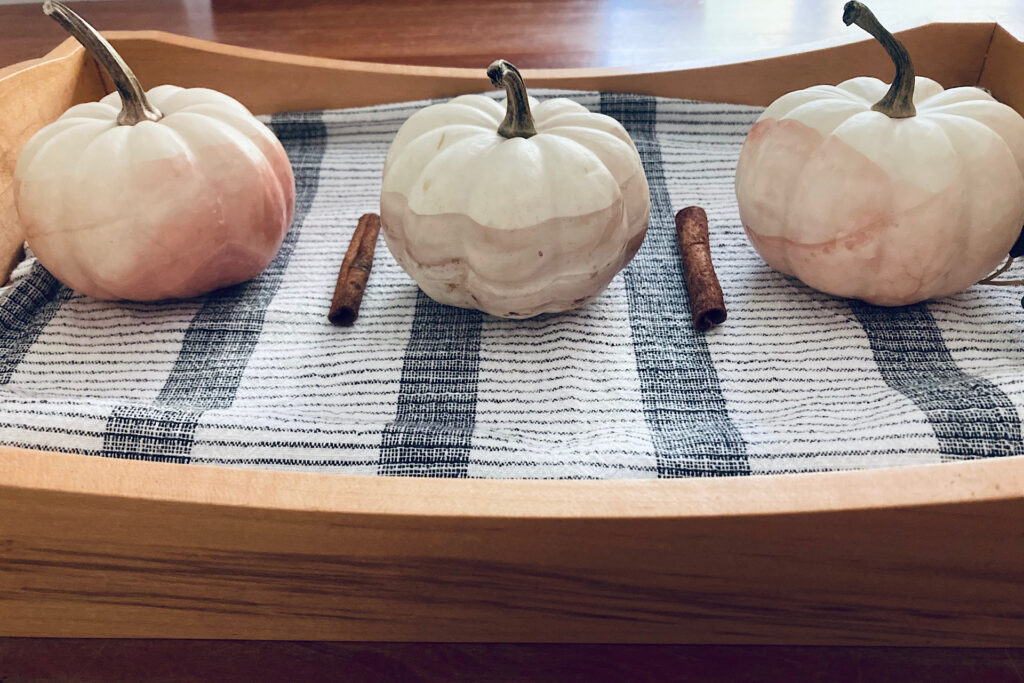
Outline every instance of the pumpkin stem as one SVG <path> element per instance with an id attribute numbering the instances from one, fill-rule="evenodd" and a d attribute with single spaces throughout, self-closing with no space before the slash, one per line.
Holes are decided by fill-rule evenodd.
<path id="1" fill-rule="evenodd" d="M 133 125 L 142 121 L 156 121 L 162 118 L 162 113 L 150 104 L 140 83 L 132 71 L 105 38 L 75 12 L 57 0 L 45 0 L 43 4 L 43 12 L 58 22 L 83 46 L 113 81 L 120 95 L 122 102 L 122 109 L 116 121 L 121 125 Z"/>
<path id="2" fill-rule="evenodd" d="M 506 115 L 498 129 L 498 133 L 507 139 L 516 137 L 527 138 L 531 137 L 537 133 L 531 111 L 524 82 L 520 73 L 516 67 L 504 60 L 498 59 L 488 67 L 487 74 L 495 87 L 505 87 L 507 94 L 507 108 Z"/>
<path id="3" fill-rule="evenodd" d="M 878 40 L 887 52 L 895 65 L 895 75 L 889 90 L 883 98 L 873 105 L 872 109 L 883 113 L 892 118 L 908 118 L 916 115 L 916 109 L 913 100 L 915 85 L 915 72 L 911 58 L 904 45 L 882 26 L 870 9 L 860 2 L 852 0 L 844 6 L 843 21 L 847 26 L 855 24 L 866 31 Z"/>

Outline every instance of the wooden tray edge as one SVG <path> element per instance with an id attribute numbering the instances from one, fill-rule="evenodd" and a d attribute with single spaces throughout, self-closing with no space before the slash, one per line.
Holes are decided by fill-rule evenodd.
<path id="1" fill-rule="evenodd" d="M 1017 540 L 1024 535 L 1024 458 L 858 472 L 677 481 L 585 482 L 408 479 L 276 472 L 136 462 L 2 449 L 0 464 L 0 635 L 63 637 L 141 637 L 490 642 L 642 642 L 921 645 L 1010 645 L 1024 643 L 1024 588 Z"/>
<path id="2" fill-rule="evenodd" d="M 655 479 L 582 481 L 473 479 L 436 479 L 295 472 L 136 461 L 0 447 L 0 489 L 17 489 L 103 497 L 108 499 L 129 498 L 187 505 L 208 505 L 345 515 L 374 514 L 422 517 L 620 519 L 808 514 L 844 511 L 954 506 L 968 503 L 1019 500 L 1024 505 L 1024 456 L 994 458 L 965 462 L 847 471 L 659 480 Z"/>

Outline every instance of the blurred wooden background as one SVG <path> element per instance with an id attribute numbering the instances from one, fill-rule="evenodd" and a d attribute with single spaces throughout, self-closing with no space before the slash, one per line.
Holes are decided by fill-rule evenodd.
<path id="1" fill-rule="evenodd" d="M 843 0 L 387 0 L 90 0 L 68 1 L 99 29 L 156 29 L 241 46 L 335 58 L 409 64 L 484 67 L 499 56 L 523 68 L 646 65 L 709 59 L 727 60 L 823 40 L 862 40 L 865 36 L 861 30 L 844 26 L 841 20 Z M 1024 26 L 1024 0 L 874 0 L 867 3 L 892 31 L 936 21 L 999 21 L 1006 26 Z M 40 2 L 0 0 L 0 67 L 42 55 L 64 38 L 61 29 L 42 14 Z"/>

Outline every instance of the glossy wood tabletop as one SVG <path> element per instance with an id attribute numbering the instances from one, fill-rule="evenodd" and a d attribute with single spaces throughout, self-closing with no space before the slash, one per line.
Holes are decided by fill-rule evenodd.
<path id="1" fill-rule="evenodd" d="M 842 0 L 388 0 L 144 0 L 68 0 L 100 30 L 155 29 L 242 46 L 323 57 L 410 64 L 482 67 L 501 56 L 523 67 L 640 66 L 702 60 L 731 60 L 823 40 L 862 40 L 863 32 L 842 25 Z M 936 21 L 999 21 L 1009 28 L 1024 26 L 1024 0 L 875 0 L 868 4 L 892 31 Z M 60 28 L 42 15 L 39 2 L 0 0 L 0 66 L 41 56 L 65 37 Z"/>

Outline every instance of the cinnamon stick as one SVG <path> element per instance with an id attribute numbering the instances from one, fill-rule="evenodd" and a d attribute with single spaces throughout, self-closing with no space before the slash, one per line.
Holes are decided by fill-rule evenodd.
<path id="1" fill-rule="evenodd" d="M 381 226 L 379 214 L 365 214 L 359 220 L 341 265 L 328 316 L 329 322 L 341 326 L 352 326 L 357 318 L 359 309 L 373 262 L 375 247 Z"/>
<path id="2" fill-rule="evenodd" d="M 700 331 L 705 331 L 725 321 L 727 316 L 723 294 L 711 259 L 708 229 L 708 220 L 705 212 L 700 206 L 690 206 L 679 211 L 674 218 L 694 324 Z"/>

